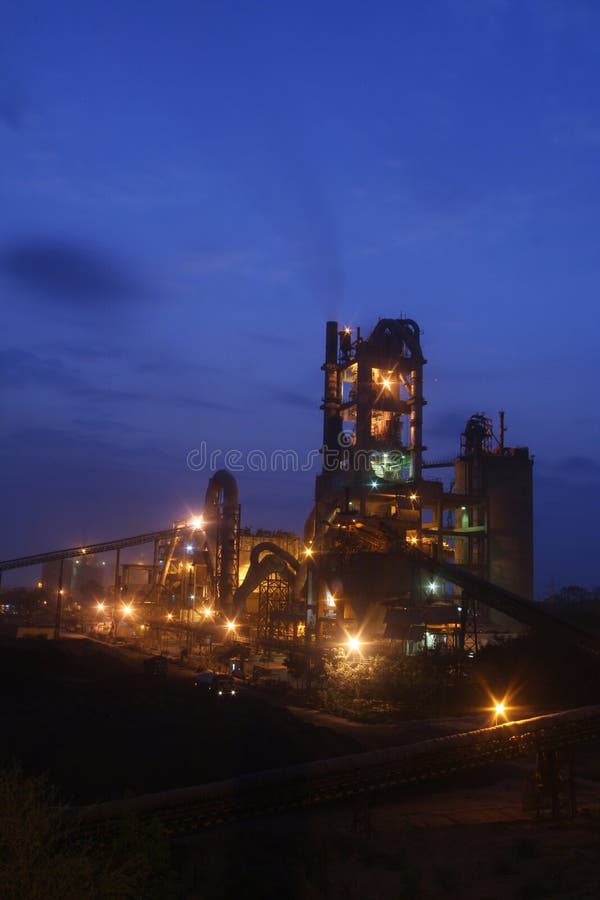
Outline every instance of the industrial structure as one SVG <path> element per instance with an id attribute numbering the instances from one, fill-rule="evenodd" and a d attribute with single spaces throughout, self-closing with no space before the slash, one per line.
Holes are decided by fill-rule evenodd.
<path id="1" fill-rule="evenodd" d="M 466 423 L 459 456 L 453 460 L 428 464 L 423 455 L 423 368 L 426 362 L 421 349 L 419 326 L 411 319 L 381 319 L 368 337 L 330 321 L 326 327 L 324 374 L 322 471 L 316 480 L 315 503 L 306 523 L 304 554 L 294 561 L 271 547 L 270 562 L 256 558 L 236 595 L 239 614 L 251 590 L 277 596 L 271 604 L 271 623 L 287 622 L 289 635 L 300 630 L 318 640 L 337 640 L 349 635 L 367 641 L 386 639 L 402 641 L 408 653 L 441 646 L 473 650 L 493 636 L 514 634 L 519 624 L 499 611 L 497 598 L 491 605 L 483 584 L 490 583 L 524 599 L 532 599 L 533 565 L 532 516 L 532 461 L 527 448 L 507 448 L 504 443 L 504 418 L 501 412 L 498 440 L 493 437 L 491 421 L 478 413 Z M 459 579 L 433 575 L 423 564 L 422 554 L 432 561 L 455 564 L 452 573 L 478 575 L 483 588 L 465 590 Z M 431 469 L 446 470 L 446 480 L 426 477 Z"/>
<path id="2" fill-rule="evenodd" d="M 504 446 L 504 413 L 500 413 L 498 435 L 494 437 L 491 421 L 479 412 L 467 420 L 456 459 L 427 462 L 423 440 L 423 370 L 425 365 L 418 324 L 409 318 L 380 319 L 369 336 L 331 321 L 326 326 L 324 373 L 322 464 L 303 538 L 281 531 L 255 533 L 241 527 L 238 487 L 233 474 L 221 469 L 209 479 L 202 513 L 163 531 L 84 548 L 0 562 L 0 570 L 35 564 L 54 564 L 58 612 L 65 591 L 68 560 L 74 560 L 71 572 L 89 565 L 83 558 L 114 550 L 111 616 L 114 630 L 117 610 L 135 604 L 148 628 L 174 629 L 182 624 L 213 641 L 222 640 L 221 627 L 257 646 L 321 645 L 342 640 L 400 642 L 407 653 L 440 648 L 475 651 L 481 643 L 531 624 L 532 570 L 532 460 L 527 448 Z M 155 545 L 151 562 L 122 561 L 122 549 L 149 541 Z"/>

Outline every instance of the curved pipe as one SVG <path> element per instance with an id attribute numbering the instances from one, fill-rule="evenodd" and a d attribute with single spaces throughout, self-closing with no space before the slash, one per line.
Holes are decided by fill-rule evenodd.
<path id="1" fill-rule="evenodd" d="M 278 572 L 291 586 L 295 582 L 296 575 L 291 566 L 281 557 L 270 552 L 260 560 L 256 558 L 250 562 L 250 566 L 243 581 L 233 596 L 233 602 L 236 612 L 245 612 L 245 605 L 248 598 L 265 579 L 274 572 Z"/>
<path id="2" fill-rule="evenodd" d="M 218 508 L 220 494 L 223 493 L 224 505 L 234 506 L 236 511 L 239 503 L 239 494 L 237 482 L 234 476 L 227 470 L 221 469 L 214 474 L 209 481 L 205 496 L 205 507 L 210 508 Z"/>
<path id="3" fill-rule="evenodd" d="M 300 567 L 300 563 L 295 556 L 278 545 L 272 542 L 266 541 L 254 546 L 251 551 L 250 558 L 250 567 L 259 563 L 261 554 L 265 552 L 268 552 L 284 561 L 296 573 Z"/>
<path id="4" fill-rule="evenodd" d="M 417 323 L 411 319 L 380 319 L 366 342 L 376 347 L 384 338 L 386 329 L 402 342 L 406 343 L 411 352 L 411 355 L 416 364 L 424 364 L 425 360 L 423 357 L 419 339 L 420 335 L 420 329 Z"/>

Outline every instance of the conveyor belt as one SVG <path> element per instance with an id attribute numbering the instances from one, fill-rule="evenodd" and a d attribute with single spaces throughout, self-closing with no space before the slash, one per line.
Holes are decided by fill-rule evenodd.
<path id="1" fill-rule="evenodd" d="M 517 621 L 530 626 L 540 632 L 560 638 L 595 653 L 600 653 L 600 638 L 547 612 L 538 605 L 482 578 L 456 565 L 435 559 L 417 548 L 407 546 L 401 550 L 402 555 L 412 560 L 417 567 L 461 587 L 465 596 L 477 600 Z"/>
<path id="2" fill-rule="evenodd" d="M 540 750 L 556 750 L 600 739 L 600 706 L 592 706 L 533 718 L 434 739 L 415 744 L 344 756 L 255 773 L 224 781 L 142 796 L 130 800 L 104 803 L 82 809 L 75 813 L 80 827 L 93 830 L 132 815 L 142 819 L 158 818 L 169 835 L 191 834 L 205 828 L 247 817 L 286 811 L 439 778 L 457 772 L 527 755 Z"/>
<path id="3" fill-rule="evenodd" d="M 8 570 L 37 565 L 57 560 L 87 556 L 152 542 L 159 539 L 171 538 L 189 525 L 133 536 L 100 543 L 68 548 L 44 553 L 0 561 L 0 572 Z"/>

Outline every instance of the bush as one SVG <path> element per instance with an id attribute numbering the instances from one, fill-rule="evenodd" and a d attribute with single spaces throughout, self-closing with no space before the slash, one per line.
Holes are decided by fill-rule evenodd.
<path id="1" fill-rule="evenodd" d="M 139 828 L 132 822 L 124 823 L 119 833 L 96 834 L 93 840 L 82 837 L 73 826 L 67 826 L 66 807 L 59 802 L 56 790 L 42 778 L 25 778 L 17 767 L 0 770 L 0 881 L 2 897 L 9 900 L 78 900 L 82 897 L 95 898 L 175 897 L 175 886 L 168 869 L 166 845 L 154 827 Z"/>
<path id="2" fill-rule="evenodd" d="M 436 654 L 416 656 L 409 656 L 396 652 L 360 658 L 349 656 L 342 650 L 333 651 L 324 661 L 320 682 L 319 699 L 323 706 L 331 712 L 356 718 L 374 717 L 388 714 L 399 707 L 415 710 L 429 709 L 444 702 L 449 697 L 451 660 L 446 656 Z"/>

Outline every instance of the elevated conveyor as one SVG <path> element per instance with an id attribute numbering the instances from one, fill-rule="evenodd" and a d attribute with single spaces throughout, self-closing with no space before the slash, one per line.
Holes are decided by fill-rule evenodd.
<path id="1" fill-rule="evenodd" d="M 433 739 L 410 745 L 365 752 L 248 774 L 227 780 L 140 796 L 129 800 L 106 802 L 77 811 L 73 816 L 79 827 L 92 832 L 133 816 L 143 820 L 158 819 L 168 835 L 175 836 L 190 834 L 231 821 L 327 803 L 445 777 L 454 773 L 540 752 L 551 752 L 600 740 L 600 706 L 591 706 L 532 718 Z"/>
<path id="2" fill-rule="evenodd" d="M 190 530 L 190 526 L 184 525 L 169 529 L 152 532 L 89 545 L 74 547 L 0 561 L 0 572 L 42 564 L 63 559 L 70 559 L 88 556 L 140 545 L 164 539 L 171 539 L 186 530 Z"/>
<path id="3" fill-rule="evenodd" d="M 536 604 L 482 578 L 456 565 L 433 558 L 419 549 L 406 545 L 400 549 L 401 555 L 413 562 L 414 566 L 462 588 L 464 598 L 474 599 L 499 612 L 538 631 L 555 638 L 559 637 L 594 653 L 600 653 L 600 638 L 554 616 L 540 608 Z"/>

